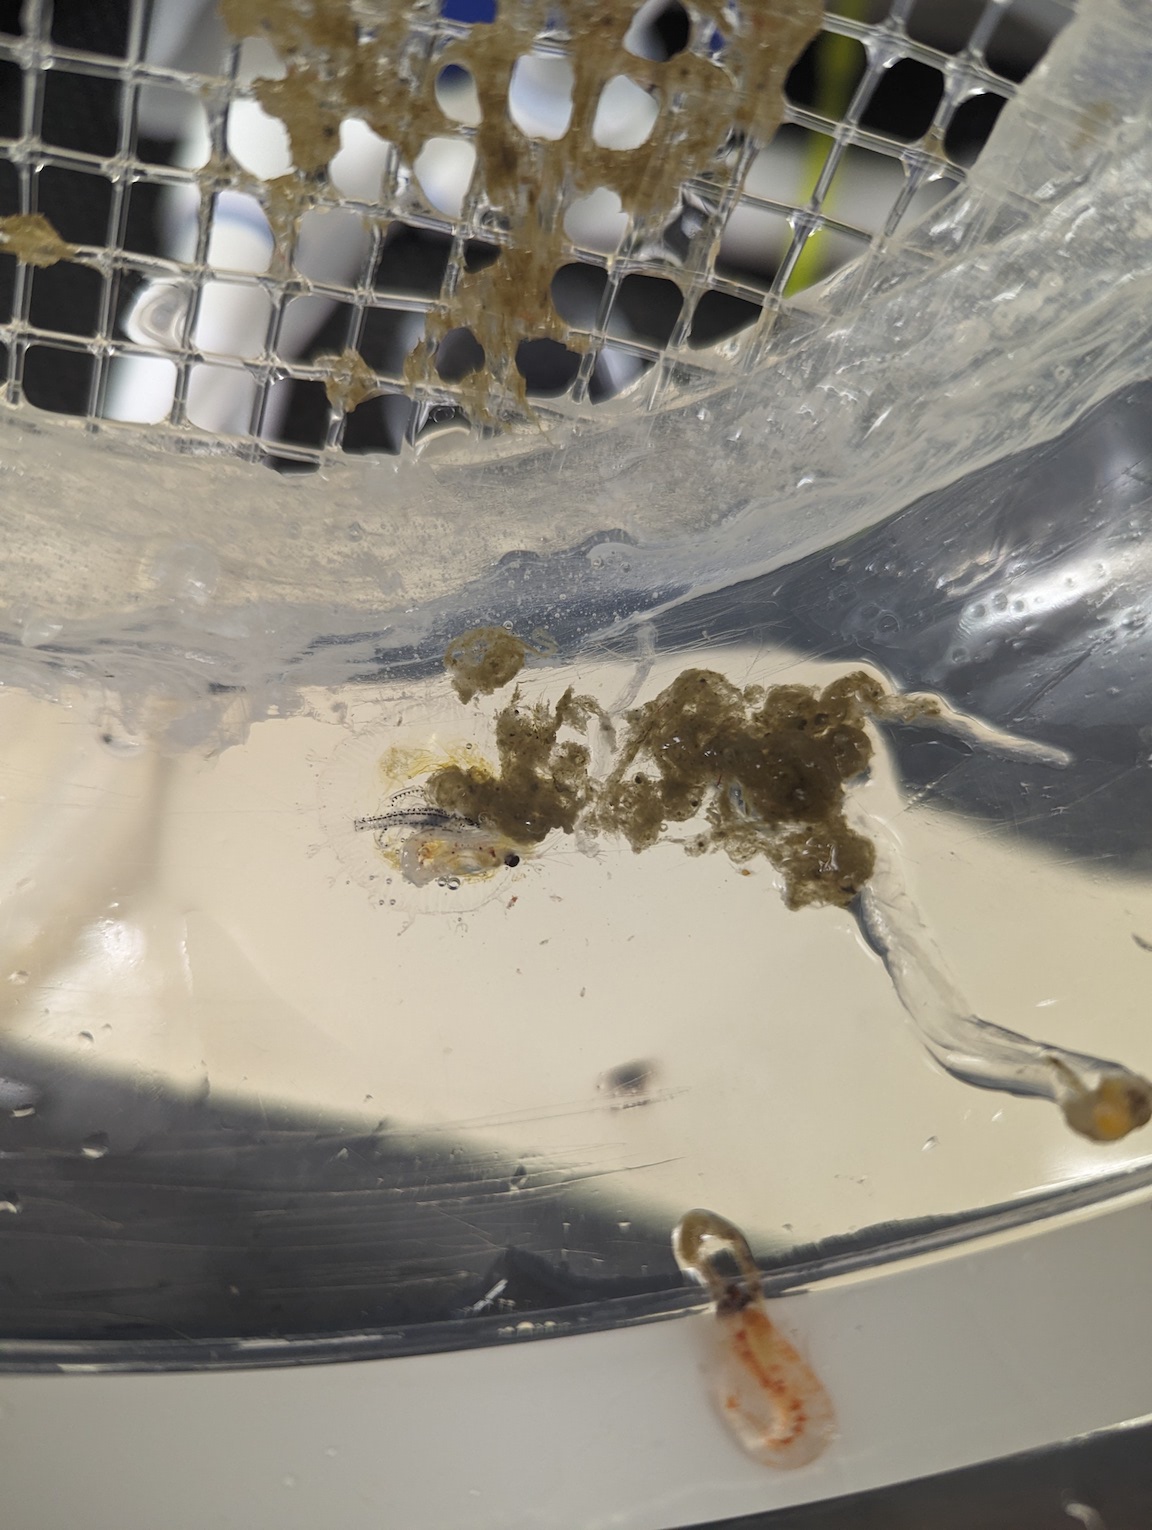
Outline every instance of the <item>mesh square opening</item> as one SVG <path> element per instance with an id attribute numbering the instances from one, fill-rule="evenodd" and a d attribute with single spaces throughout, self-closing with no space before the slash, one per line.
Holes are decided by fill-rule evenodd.
<path id="1" fill-rule="evenodd" d="M 950 0 L 950 4 L 942 5 L 939 0 L 917 0 L 906 21 L 907 32 L 915 40 L 943 52 L 955 54 L 963 51 L 985 9 L 985 0 Z"/>
<path id="2" fill-rule="evenodd" d="M 310 361 L 321 355 L 338 354 L 346 348 L 356 312 L 354 305 L 337 302 L 317 294 L 306 294 L 289 300 L 282 317 L 276 347 L 277 356 L 285 360 Z"/>
<path id="3" fill-rule="evenodd" d="M 23 89 L 22 74 L 19 64 L 12 60 L 0 59 L 0 138 L 17 138 L 20 134 Z"/>
<path id="4" fill-rule="evenodd" d="M 25 397 L 32 406 L 45 411 L 75 416 L 87 416 L 96 363 L 94 357 L 84 352 L 40 343 L 29 346 L 23 356 L 22 379 Z"/>
<path id="5" fill-rule="evenodd" d="M 345 451 L 360 455 L 397 455 L 401 450 L 417 406 L 407 396 L 397 393 L 389 393 L 375 399 L 367 400 L 345 418 L 342 446 Z"/>
<path id="6" fill-rule="evenodd" d="M 792 68 L 785 85 L 785 97 L 793 103 L 831 120 L 840 120 L 845 115 L 868 68 L 868 54 L 860 41 L 827 30 L 814 38 Z"/>
<path id="7" fill-rule="evenodd" d="M 618 290 L 608 318 L 607 330 L 611 335 L 642 340 L 661 347 L 667 344 L 677 323 L 683 303 L 682 291 L 674 282 L 661 278 L 634 274 L 625 277 Z"/>
<path id="8" fill-rule="evenodd" d="M 122 422 L 150 425 L 157 425 L 169 418 L 176 388 L 177 370 L 174 362 L 155 357 L 132 355 L 113 357 L 109 364 L 109 373 L 103 412 L 105 417 Z"/>
<path id="9" fill-rule="evenodd" d="M 252 417 L 257 395 L 256 379 L 245 370 L 214 364 L 201 364 L 191 367 L 186 403 L 186 415 L 191 424 L 216 435 L 249 437 L 252 429 Z"/>
<path id="10" fill-rule="evenodd" d="M 44 166 L 35 177 L 35 206 L 51 223 L 61 237 L 70 243 L 101 247 L 109 243 L 112 191 L 111 182 L 102 175 L 64 167 Z"/>
<path id="11" fill-rule="evenodd" d="M 860 256 L 869 248 L 870 240 L 865 236 L 857 236 L 835 228 L 821 227 L 806 234 L 798 233 L 786 261 L 788 271 L 782 291 L 785 298 L 791 298 L 826 279 Z"/>
<path id="12" fill-rule="evenodd" d="M 781 262 L 792 242 L 792 227 L 789 219 L 780 213 L 741 202 L 733 211 L 724 229 L 715 263 L 715 269 L 718 275 L 765 291 L 769 289 Z"/>
<path id="13" fill-rule="evenodd" d="M 319 381 L 283 377 L 271 385 L 265 397 L 260 435 L 262 439 L 284 446 L 294 446 L 318 449 L 324 445 L 328 431 L 331 412 L 324 384 Z"/>
<path id="14" fill-rule="evenodd" d="M 419 313 L 382 307 L 372 307 L 365 311 L 357 348 L 365 363 L 373 372 L 399 381 L 403 374 L 407 357 L 420 339 L 423 329 L 423 318 Z"/>
<path id="15" fill-rule="evenodd" d="M 100 311 L 104 290 L 104 278 L 94 269 L 69 262 L 62 262 L 53 266 L 31 270 L 31 292 L 28 313 L 33 328 L 94 338 L 100 331 Z"/>
<path id="16" fill-rule="evenodd" d="M 51 9 L 50 38 L 61 47 L 122 59 L 127 54 L 131 6 L 114 0 L 59 0 Z"/>
<path id="17" fill-rule="evenodd" d="M 451 253 L 452 241 L 449 235 L 393 222 L 389 228 L 379 252 L 373 286 L 382 294 L 433 298 L 439 296 Z"/>
<path id="18" fill-rule="evenodd" d="M 892 210 L 905 185 L 905 171 L 900 159 L 853 146 L 846 149 L 837 167 L 821 205 L 821 210 L 825 215 L 873 236 L 884 228 Z"/>
<path id="19" fill-rule="evenodd" d="M 884 71 L 862 113 L 862 126 L 908 143 L 923 138 L 931 126 L 944 92 L 944 79 L 940 70 L 913 59 L 905 58 L 897 61 Z"/>
<path id="20" fill-rule="evenodd" d="M 755 324 L 763 310 L 761 305 L 729 293 L 713 289 L 704 293 L 696 304 L 687 341 L 692 348 L 704 348 L 726 340 Z"/>
<path id="21" fill-rule="evenodd" d="M 45 142 L 64 148 L 102 157 L 111 157 L 118 151 L 122 87 L 117 81 L 53 68 L 45 75 L 41 135 Z"/>
<path id="22" fill-rule="evenodd" d="M 980 92 L 970 96 L 958 105 L 950 120 L 944 136 L 944 151 L 954 163 L 967 167 L 974 163 L 985 146 L 998 118 L 1006 103 L 1004 97 L 988 92 Z"/>

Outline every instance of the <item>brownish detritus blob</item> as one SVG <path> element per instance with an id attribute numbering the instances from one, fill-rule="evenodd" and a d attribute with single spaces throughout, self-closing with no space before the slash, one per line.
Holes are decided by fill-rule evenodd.
<path id="1" fill-rule="evenodd" d="M 302 217 L 317 204 L 318 188 L 314 180 L 297 172 L 291 172 L 260 183 L 259 193 L 274 241 L 269 270 L 282 277 L 292 275 L 291 253 L 294 247 Z"/>
<path id="2" fill-rule="evenodd" d="M 431 806 L 521 844 L 538 844 L 556 829 L 571 834 L 591 799 L 592 787 L 589 777 L 589 750 L 577 741 L 558 739 L 563 726 L 581 730 L 600 709 L 590 697 L 576 697 L 570 687 L 551 710 L 546 703 L 525 704 L 518 689 L 496 719 L 497 773 L 480 766 L 450 765 L 430 774 L 423 791 Z"/>
<path id="3" fill-rule="evenodd" d="M 444 663 L 459 699 L 466 704 L 477 694 L 488 695 L 507 684 L 519 673 L 530 650 L 525 642 L 503 627 L 495 626 L 472 629 L 451 641 L 444 655 Z"/>
<path id="4" fill-rule="evenodd" d="M 63 260 L 74 259 L 78 252 L 75 246 L 64 241 L 49 220 L 39 212 L 0 217 L 0 254 L 11 254 L 21 261 L 37 267 L 49 267 Z"/>
<path id="5" fill-rule="evenodd" d="M 848 906 L 871 876 L 875 865 L 874 845 L 849 825 L 844 814 L 846 785 L 866 771 L 874 751 L 865 722 L 891 698 L 881 683 L 861 671 L 842 677 L 821 690 L 799 685 L 737 687 L 716 671 L 686 669 L 654 699 L 627 714 L 627 731 L 608 776 L 600 783 L 589 775 L 589 750 L 577 740 L 559 740 L 561 728 L 583 731 L 593 716 L 608 724 L 597 702 L 568 690 L 552 710 L 543 702 L 527 705 L 518 690 L 496 719 L 498 767 L 450 765 L 431 774 L 424 791 L 432 806 L 529 845 L 555 830 L 619 834 L 639 853 L 665 838 L 670 824 L 702 822 L 687 848 L 694 854 L 720 847 L 738 864 L 763 854 L 783 876 L 788 907 L 825 904 Z M 451 644 L 444 659 L 461 700 L 497 689 L 519 670 L 528 647 L 501 628 L 471 630 Z"/>
<path id="6" fill-rule="evenodd" d="M 1120 1140 L 1152 1119 L 1152 1089 L 1147 1080 L 1127 1072 L 1105 1074 L 1094 1089 L 1080 1088 L 1065 1092 L 1060 1102 L 1067 1123 L 1077 1133 L 1095 1142 L 1111 1142 Z"/>
<path id="7" fill-rule="evenodd" d="M 720 846 L 738 863 L 762 853 L 785 878 L 785 900 L 792 909 L 812 904 L 848 905 L 874 871 L 875 853 L 871 842 L 849 826 L 844 815 L 845 785 L 866 770 L 874 751 L 866 727 L 867 714 L 886 694 L 879 683 L 861 671 L 842 677 L 821 691 L 798 685 L 736 687 L 716 671 L 685 670 L 656 698 L 628 714 L 628 734 L 588 818 L 595 827 L 622 834 L 637 852 L 656 844 L 670 823 L 686 823 L 703 815 L 706 826 L 689 847 L 699 853 Z"/>
<path id="8" fill-rule="evenodd" d="M 465 68 L 475 84 L 482 115 L 473 137 L 477 160 L 467 201 L 487 212 L 493 227 L 506 230 L 494 264 L 461 276 L 428 312 L 425 337 L 405 364 L 406 383 L 445 386 L 435 369 L 436 348 L 450 330 L 467 327 L 484 350 L 485 365 L 453 385 L 460 401 L 476 419 L 497 420 L 501 406 L 527 409 L 523 377 L 516 366 L 516 350 L 524 339 L 552 338 L 579 352 L 587 347 L 586 337 L 570 328 L 552 304 L 551 282 L 570 249 L 563 222 L 572 203 L 602 187 L 614 192 L 642 234 L 674 218 L 686 183 L 705 173 L 714 177 L 717 197 L 728 194 L 748 156 L 724 156 L 734 141 L 754 148 L 770 142 L 784 115 L 783 85 L 792 66 L 821 25 L 820 0 L 760 0 L 735 10 L 718 0 L 686 0 L 692 26 L 688 46 L 664 61 L 645 59 L 623 47 L 639 0 L 583 0 L 566 8 L 563 0 L 522 0 L 498 6 L 494 22 L 473 26 L 430 58 L 423 36 L 429 17 L 421 0 L 358 8 L 349 0 L 220 0 L 220 14 L 233 36 L 261 36 L 274 47 L 286 66 L 283 78 L 255 80 L 254 95 L 288 132 L 293 161 L 303 182 L 322 177 L 339 146 L 341 122 L 357 117 L 394 147 L 410 169 L 429 139 L 459 131 L 436 100 L 436 77 L 449 64 Z M 560 140 L 531 139 L 513 122 L 507 106 L 515 65 L 535 52 L 543 32 L 557 33 L 568 20 L 573 114 Z M 621 75 L 649 91 L 659 109 L 645 142 L 622 151 L 597 144 L 592 132 L 604 86 Z M 270 217 L 279 244 L 291 232 Z"/>
<path id="9" fill-rule="evenodd" d="M 347 347 L 340 355 L 317 356 L 315 365 L 325 371 L 325 389 L 330 403 L 348 413 L 353 411 L 362 403 L 381 394 L 383 390 L 375 374 L 356 350 Z"/>

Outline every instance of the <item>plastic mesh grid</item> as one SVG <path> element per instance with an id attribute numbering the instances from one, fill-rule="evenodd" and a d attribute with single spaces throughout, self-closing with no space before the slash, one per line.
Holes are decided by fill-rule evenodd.
<path id="1" fill-rule="evenodd" d="M 125 36 L 113 54 L 61 43 L 49 0 L 26 0 L 17 31 L 0 35 L 0 94 L 19 90 L 19 123 L 0 143 L 0 213 L 35 213 L 50 202 L 57 231 L 75 247 L 69 261 L 42 269 L 0 254 L 10 271 L 11 313 L 0 312 L 8 400 L 81 416 L 91 429 L 107 422 L 113 363 L 132 357 L 163 363 L 153 424 L 249 457 L 308 466 L 341 451 L 393 451 L 465 416 L 460 382 L 449 365 L 416 383 L 404 371 L 423 316 L 452 293 L 470 265 L 496 254 L 507 234 L 465 200 L 462 217 L 435 208 L 395 149 L 385 152 L 378 196 L 367 199 L 342 192 L 331 177 L 266 182 L 236 161 L 231 121 L 253 99 L 241 42 L 226 39 L 217 73 L 163 66 L 147 57 L 151 9 L 146 0 L 130 0 Z M 553 294 L 584 346 L 564 357 L 553 341 L 544 384 L 524 367 L 535 414 L 583 414 L 627 387 L 647 406 L 694 381 L 756 367 L 771 341 L 773 317 L 837 265 L 886 243 L 936 196 L 961 182 L 1001 106 L 1043 47 L 1017 67 L 997 59 L 993 41 L 1012 15 L 1011 0 L 987 0 L 944 47 L 924 42 L 926 0 L 896 0 L 885 16 L 869 21 L 831 11 L 787 82 L 783 126 L 768 151 L 736 144 L 723 177 L 703 175 L 684 185 L 681 212 L 657 239 L 630 223 L 613 251 L 570 239 Z M 366 232 L 351 275 L 311 275 L 295 230 L 262 269 L 233 269 L 209 257 L 223 193 L 249 197 L 254 226 L 288 194 L 310 215 L 353 217 Z M 139 93 L 157 86 L 204 104 L 209 147 L 206 164 L 190 169 L 143 140 L 139 127 Z M 162 187 L 186 187 L 197 198 L 193 246 L 178 259 L 133 236 L 134 199 Z M 256 337 L 210 350 L 201 332 L 206 296 L 225 277 Z M 381 399 L 350 413 L 332 387 L 340 355 L 361 352 L 372 375 L 363 388 Z M 129 338 L 124 319 L 142 291 L 169 302 L 170 325 L 161 342 Z M 115 131 L 102 139 L 67 107 L 69 89 L 101 96 Z M 206 368 L 236 384 L 217 413 L 194 406 L 196 378 Z M 441 15 L 426 21 L 422 52 L 432 68 L 443 39 L 466 35 L 469 25 Z M 63 283 L 89 285 L 81 319 L 62 323 L 54 296 Z M 288 318 L 301 299 L 317 305 L 311 334 Z M 476 130 L 457 122 L 440 135 L 468 143 Z M 575 44 L 553 34 L 545 50 L 560 57 Z M 87 207 L 87 221 L 71 226 L 70 199 Z M 820 62 L 832 39 L 840 39 L 838 65 Z M 414 245 L 416 280 L 397 254 Z M 103 216 L 103 239 L 94 239 L 93 207 Z"/>

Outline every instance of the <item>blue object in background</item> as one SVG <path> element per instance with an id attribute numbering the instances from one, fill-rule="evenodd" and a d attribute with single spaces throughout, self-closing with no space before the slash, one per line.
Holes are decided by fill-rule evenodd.
<path id="1" fill-rule="evenodd" d="M 470 24 L 477 23 L 491 24 L 495 20 L 496 8 L 496 0 L 441 0 L 441 15 L 447 20 Z"/>

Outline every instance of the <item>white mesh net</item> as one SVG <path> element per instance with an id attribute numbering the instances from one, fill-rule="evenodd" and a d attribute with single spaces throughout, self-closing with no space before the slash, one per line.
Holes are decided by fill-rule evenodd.
<path id="1" fill-rule="evenodd" d="M 1146 18 L 1116 0 L 1093 0 L 1063 32 L 1064 9 L 999 0 L 968 9 L 899 0 L 888 13 L 662 4 L 508 8 L 465 22 L 462 8 L 230 0 L 223 10 L 124 4 L 114 40 L 92 41 L 90 10 L 28 1 L 0 39 L 7 117 L 3 153 L 7 466 L 21 475 L 7 569 L 19 636 L 96 620 L 120 680 L 141 648 L 114 635 L 176 605 L 233 684 L 257 685 L 323 638 L 340 637 L 341 675 L 391 645 L 412 646 L 501 558 L 572 553 L 584 561 L 532 576 L 553 604 L 593 595 L 611 617 L 755 572 L 876 520 L 969 470 L 1050 435 L 1145 365 L 1129 296 L 1148 263 L 1138 189 L 1143 184 Z M 251 622 L 221 618 L 258 599 L 278 609 L 254 644 Z M 289 485 L 259 464 L 324 470 Z"/>
<path id="2" fill-rule="evenodd" d="M 866 21 L 862 4 L 822 16 L 814 5 L 683 6 L 676 0 L 553 9 L 521 3 L 469 24 L 437 6 L 228 2 L 222 9 L 229 31 L 186 6 L 182 17 L 134 0 L 95 52 L 64 6 L 26 4 L 16 34 L 0 38 L 8 102 L 7 181 L 8 248 L 42 263 L 17 265 L 4 330 L 9 398 L 99 421 L 109 415 L 230 441 L 238 452 L 310 464 L 335 451 L 394 451 L 450 418 L 495 423 L 576 415 L 624 391 L 650 409 L 680 388 L 757 369 L 779 312 L 829 271 L 888 243 L 937 197 L 960 182 L 1002 104 L 1047 42 L 1059 13 L 1030 22 L 1003 0 L 957 15 L 900 0 L 887 15 Z M 72 325 L 53 323 L 62 284 L 84 287 Z M 69 247 L 35 249 L 39 213 Z"/>

